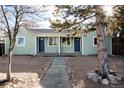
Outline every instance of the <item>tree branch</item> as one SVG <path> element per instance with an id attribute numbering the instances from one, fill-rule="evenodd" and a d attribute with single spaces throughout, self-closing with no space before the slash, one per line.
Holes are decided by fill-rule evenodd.
<path id="1" fill-rule="evenodd" d="M 9 37 L 10 45 L 11 47 L 11 41 L 12 39 L 11 32 L 10 28 L 9 23 L 4 10 L 2 5 L 1 4 L 2 13 L 3 11 L 3 16 L 4 16 L 7 27 Z"/>

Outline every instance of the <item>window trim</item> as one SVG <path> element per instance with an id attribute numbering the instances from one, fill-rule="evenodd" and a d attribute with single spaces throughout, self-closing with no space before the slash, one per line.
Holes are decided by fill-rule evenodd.
<path id="1" fill-rule="evenodd" d="M 22 47 L 26 46 L 25 45 L 25 36 L 17 36 L 17 41 L 16 42 L 17 46 Z M 19 45 L 18 42 L 18 38 L 24 38 L 24 41 L 23 45 Z"/>
<path id="2" fill-rule="evenodd" d="M 56 38 L 57 41 L 58 42 L 58 38 L 56 37 L 48 37 L 48 46 L 50 47 L 54 47 L 58 46 L 58 44 L 57 42 L 57 44 L 57 45 L 50 45 L 49 42 L 50 38 Z"/>
<path id="3" fill-rule="evenodd" d="M 71 47 L 71 37 L 61 37 L 61 43 L 62 47 Z M 65 44 L 67 45 L 62 45 L 62 38 L 69 38 L 70 40 L 70 45 L 69 45 Z"/>
<path id="4" fill-rule="evenodd" d="M 96 45 L 98 44 L 95 45 L 95 41 L 94 41 L 96 37 L 97 40 L 97 36 L 93 36 L 93 46 L 98 46 Z"/>

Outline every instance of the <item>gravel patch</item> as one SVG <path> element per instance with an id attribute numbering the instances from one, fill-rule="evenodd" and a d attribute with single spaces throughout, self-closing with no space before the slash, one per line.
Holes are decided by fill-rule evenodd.
<path id="1" fill-rule="evenodd" d="M 13 80 L 11 82 L 7 82 L 3 84 L 0 84 L 0 88 L 31 88 L 38 84 L 39 84 L 40 79 L 39 79 L 37 74 L 35 73 L 14 73 L 12 74 Z M 0 80 L 4 80 L 6 78 L 6 74 L 4 73 L 0 73 Z"/>

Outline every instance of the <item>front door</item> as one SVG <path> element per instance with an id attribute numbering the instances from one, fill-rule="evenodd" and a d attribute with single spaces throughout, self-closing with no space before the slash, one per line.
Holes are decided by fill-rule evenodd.
<path id="1" fill-rule="evenodd" d="M 80 52 L 80 38 L 74 38 L 74 51 L 76 52 Z"/>
<path id="2" fill-rule="evenodd" d="M 45 48 L 45 46 L 44 37 L 40 37 L 39 40 L 39 52 L 44 52 Z"/>

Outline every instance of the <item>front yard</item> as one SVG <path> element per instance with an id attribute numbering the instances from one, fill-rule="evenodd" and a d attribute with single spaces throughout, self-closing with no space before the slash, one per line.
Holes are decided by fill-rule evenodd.
<path id="1" fill-rule="evenodd" d="M 96 69 L 97 67 L 98 69 L 98 65 L 97 58 L 96 56 L 82 56 L 77 57 L 66 57 L 65 61 L 68 68 L 69 68 L 70 72 L 70 76 L 72 80 L 70 81 L 73 81 L 74 85 L 78 85 L 79 84 L 80 86 L 80 83 L 83 83 L 83 86 L 89 88 L 95 88 L 99 87 L 97 88 L 104 87 L 116 87 L 114 88 L 118 87 L 121 88 L 119 87 L 124 87 L 124 80 L 119 82 L 119 84 L 115 85 L 108 86 L 104 86 L 98 83 L 94 83 L 88 80 L 87 81 L 86 75 L 87 73 Z M 123 76 L 121 77 L 124 77 L 124 58 L 122 57 L 116 57 L 112 56 L 114 57 L 109 57 L 110 68 L 114 71 L 119 73 Z"/>
<path id="2" fill-rule="evenodd" d="M 14 80 L 13 81 L 3 85 L 4 84 L 0 84 L 1 89 L 3 87 L 7 88 L 6 87 L 10 88 L 8 87 L 13 88 L 11 87 L 18 88 L 26 88 L 37 87 L 37 86 L 39 83 L 40 78 L 42 78 L 42 76 L 46 70 L 47 68 L 50 64 L 52 60 L 52 57 L 48 57 L 34 56 L 13 56 L 12 69 L 12 75 Z M 0 57 L 0 81 L 6 78 L 6 57 Z"/>
<path id="3" fill-rule="evenodd" d="M 52 61 L 53 57 L 43 57 L 39 55 L 37 56 L 13 56 L 12 68 L 12 72 L 13 80 L 14 81 L 3 84 L 0 83 L 0 88 L 27 88 L 38 87 L 40 80 L 45 73 L 49 66 Z M 121 82 L 120 80 L 117 85 L 114 85 L 104 86 L 98 83 L 90 82 L 92 81 L 87 80 L 86 75 L 89 72 L 93 71 L 98 68 L 97 56 L 78 56 L 76 57 L 64 57 L 66 65 L 68 69 L 69 73 L 68 73 L 70 77 L 70 81 L 74 81 L 70 84 L 74 85 L 74 87 L 81 84 L 86 88 L 98 88 L 109 87 L 116 88 L 116 87 L 120 88 L 124 88 L 124 58 L 122 57 L 118 57 L 114 56 L 109 57 L 110 70 L 111 69 L 114 71 L 119 73 L 123 77 Z M 6 57 L 0 57 L 0 82 L 6 78 Z M 40 87 L 42 87 L 41 85 Z"/>

